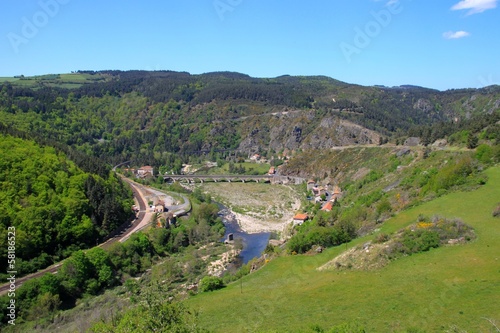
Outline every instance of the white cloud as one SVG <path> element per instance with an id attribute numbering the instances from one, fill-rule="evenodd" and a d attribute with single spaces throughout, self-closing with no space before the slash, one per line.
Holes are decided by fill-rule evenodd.
<path id="1" fill-rule="evenodd" d="M 465 31 L 460 31 L 452 32 L 454 31 L 449 31 L 444 33 L 443 32 L 443 37 L 447 39 L 457 39 L 467 37 L 471 34 Z"/>
<path id="2" fill-rule="evenodd" d="M 462 0 L 450 8 L 453 10 L 469 10 L 466 15 L 478 14 L 476 13 L 481 13 L 489 9 L 493 9 L 496 8 L 498 0 Z"/>

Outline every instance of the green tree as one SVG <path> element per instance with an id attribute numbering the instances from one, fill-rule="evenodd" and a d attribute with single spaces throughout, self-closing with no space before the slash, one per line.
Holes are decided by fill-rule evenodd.
<path id="1" fill-rule="evenodd" d="M 86 252 L 86 256 L 92 265 L 94 270 L 93 277 L 97 280 L 99 289 L 109 287 L 115 284 L 115 276 L 112 263 L 109 256 L 108 252 L 99 247 L 95 247 Z"/>
<path id="2" fill-rule="evenodd" d="M 224 287 L 224 283 L 222 279 L 218 277 L 212 276 L 206 276 L 201 279 L 199 288 L 201 292 L 205 292 L 212 291 L 220 289 Z"/>
<path id="3" fill-rule="evenodd" d="M 28 318 L 37 320 L 41 318 L 47 318 L 51 313 L 53 320 L 55 311 L 59 309 L 61 302 L 60 298 L 58 294 L 52 294 L 49 292 L 39 295 L 34 304 L 30 310 L 30 314 Z"/>
<path id="4" fill-rule="evenodd" d="M 478 160 L 482 163 L 483 163 L 487 164 L 492 162 L 493 155 L 493 151 L 492 147 L 486 144 L 482 144 L 477 147 L 475 155 Z"/>
<path id="5" fill-rule="evenodd" d="M 46 274 L 39 278 L 39 290 L 41 294 L 48 293 L 55 295 L 60 293 L 61 284 L 60 280 L 58 276 L 50 273 L 46 273 Z"/>
<path id="6" fill-rule="evenodd" d="M 61 283 L 66 292 L 73 297 L 77 298 L 87 290 L 88 281 L 92 278 L 93 266 L 86 256 L 84 252 L 80 250 L 74 253 L 70 258 L 66 259 L 58 273 L 62 282 Z"/>
<path id="7" fill-rule="evenodd" d="M 478 145 L 478 140 L 477 136 L 476 136 L 471 132 L 469 132 L 467 139 L 467 147 L 470 149 L 475 149 Z"/>

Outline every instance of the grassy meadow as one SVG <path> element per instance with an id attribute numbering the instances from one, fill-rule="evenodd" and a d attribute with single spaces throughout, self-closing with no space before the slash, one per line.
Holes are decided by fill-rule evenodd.
<path id="1" fill-rule="evenodd" d="M 36 76 L 29 76 L 21 78 L 19 77 L 0 77 L 0 83 L 8 82 L 14 86 L 17 86 L 29 88 L 35 88 L 43 86 L 57 87 L 62 88 L 71 89 L 80 88 L 83 84 L 92 83 L 98 81 L 103 81 L 110 78 L 103 74 L 92 75 L 85 73 L 69 73 L 67 74 L 51 74 Z"/>
<path id="2" fill-rule="evenodd" d="M 271 165 L 266 163 L 244 162 L 240 163 L 233 163 L 236 168 L 242 167 L 246 169 L 244 174 L 251 175 L 263 175 L 268 173 L 270 169 Z M 229 163 L 226 163 L 220 167 L 215 167 L 205 170 L 202 168 L 195 173 L 197 174 L 219 175 L 234 174 L 234 172 L 230 172 L 229 167 Z"/>
<path id="3" fill-rule="evenodd" d="M 187 300 L 188 305 L 200 312 L 200 325 L 218 332 L 260 332 L 264 331 L 293 332 L 311 331 L 314 324 L 326 329 L 345 323 L 357 323 L 369 332 L 405 332 L 410 329 L 414 332 L 496 332 L 495 328 L 487 319 L 493 320 L 500 327 L 500 219 L 492 217 L 492 211 L 500 201 L 500 168 L 496 167 L 485 171 L 489 178 L 487 184 L 472 192 L 456 192 L 439 198 L 403 212 L 385 222 L 378 232 L 392 233 L 416 221 L 419 214 L 430 216 L 438 214 L 450 218 L 458 217 L 475 229 L 478 238 L 471 243 L 457 246 L 448 246 L 399 259 L 380 269 L 371 271 L 318 271 L 317 268 L 334 258 L 347 248 L 358 245 L 373 239 L 373 234 L 313 256 L 304 255 L 281 257 L 270 262 L 264 268 L 233 283 L 220 291 L 200 294 Z"/>

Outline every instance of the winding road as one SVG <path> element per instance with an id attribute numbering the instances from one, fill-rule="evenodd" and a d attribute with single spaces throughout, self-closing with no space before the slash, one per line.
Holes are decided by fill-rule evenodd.
<path id="1" fill-rule="evenodd" d="M 153 216 L 154 212 L 148 209 L 148 206 L 145 194 L 151 191 L 161 192 L 157 190 L 152 190 L 147 187 L 122 176 L 122 180 L 128 183 L 132 189 L 135 201 L 136 201 L 139 207 L 139 211 L 136 217 L 130 226 L 117 235 L 98 245 L 98 247 L 106 248 L 116 242 L 124 242 L 134 233 L 139 231 L 147 227 Z M 40 277 L 47 273 L 56 273 L 64 261 L 62 261 L 39 271 L 16 279 L 15 281 L 16 289 L 26 281 Z M 183 195 L 179 194 L 184 201 L 181 205 L 167 206 L 166 208 L 175 214 L 185 213 L 189 212 L 191 206 L 188 198 Z M 10 283 L 0 285 L 0 296 L 6 294 L 10 288 Z"/>

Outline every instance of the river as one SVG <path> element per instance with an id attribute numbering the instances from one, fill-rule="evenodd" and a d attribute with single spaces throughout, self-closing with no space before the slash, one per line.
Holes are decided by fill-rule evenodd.
<path id="1" fill-rule="evenodd" d="M 235 240 L 241 239 L 243 244 L 243 248 L 240 254 L 242 264 L 247 264 L 252 258 L 260 257 L 267 245 L 271 234 L 269 232 L 255 233 L 250 234 L 242 231 L 236 219 L 229 209 L 219 204 L 220 209 L 219 215 L 222 219 L 226 228 L 223 242 L 232 232 Z"/>

